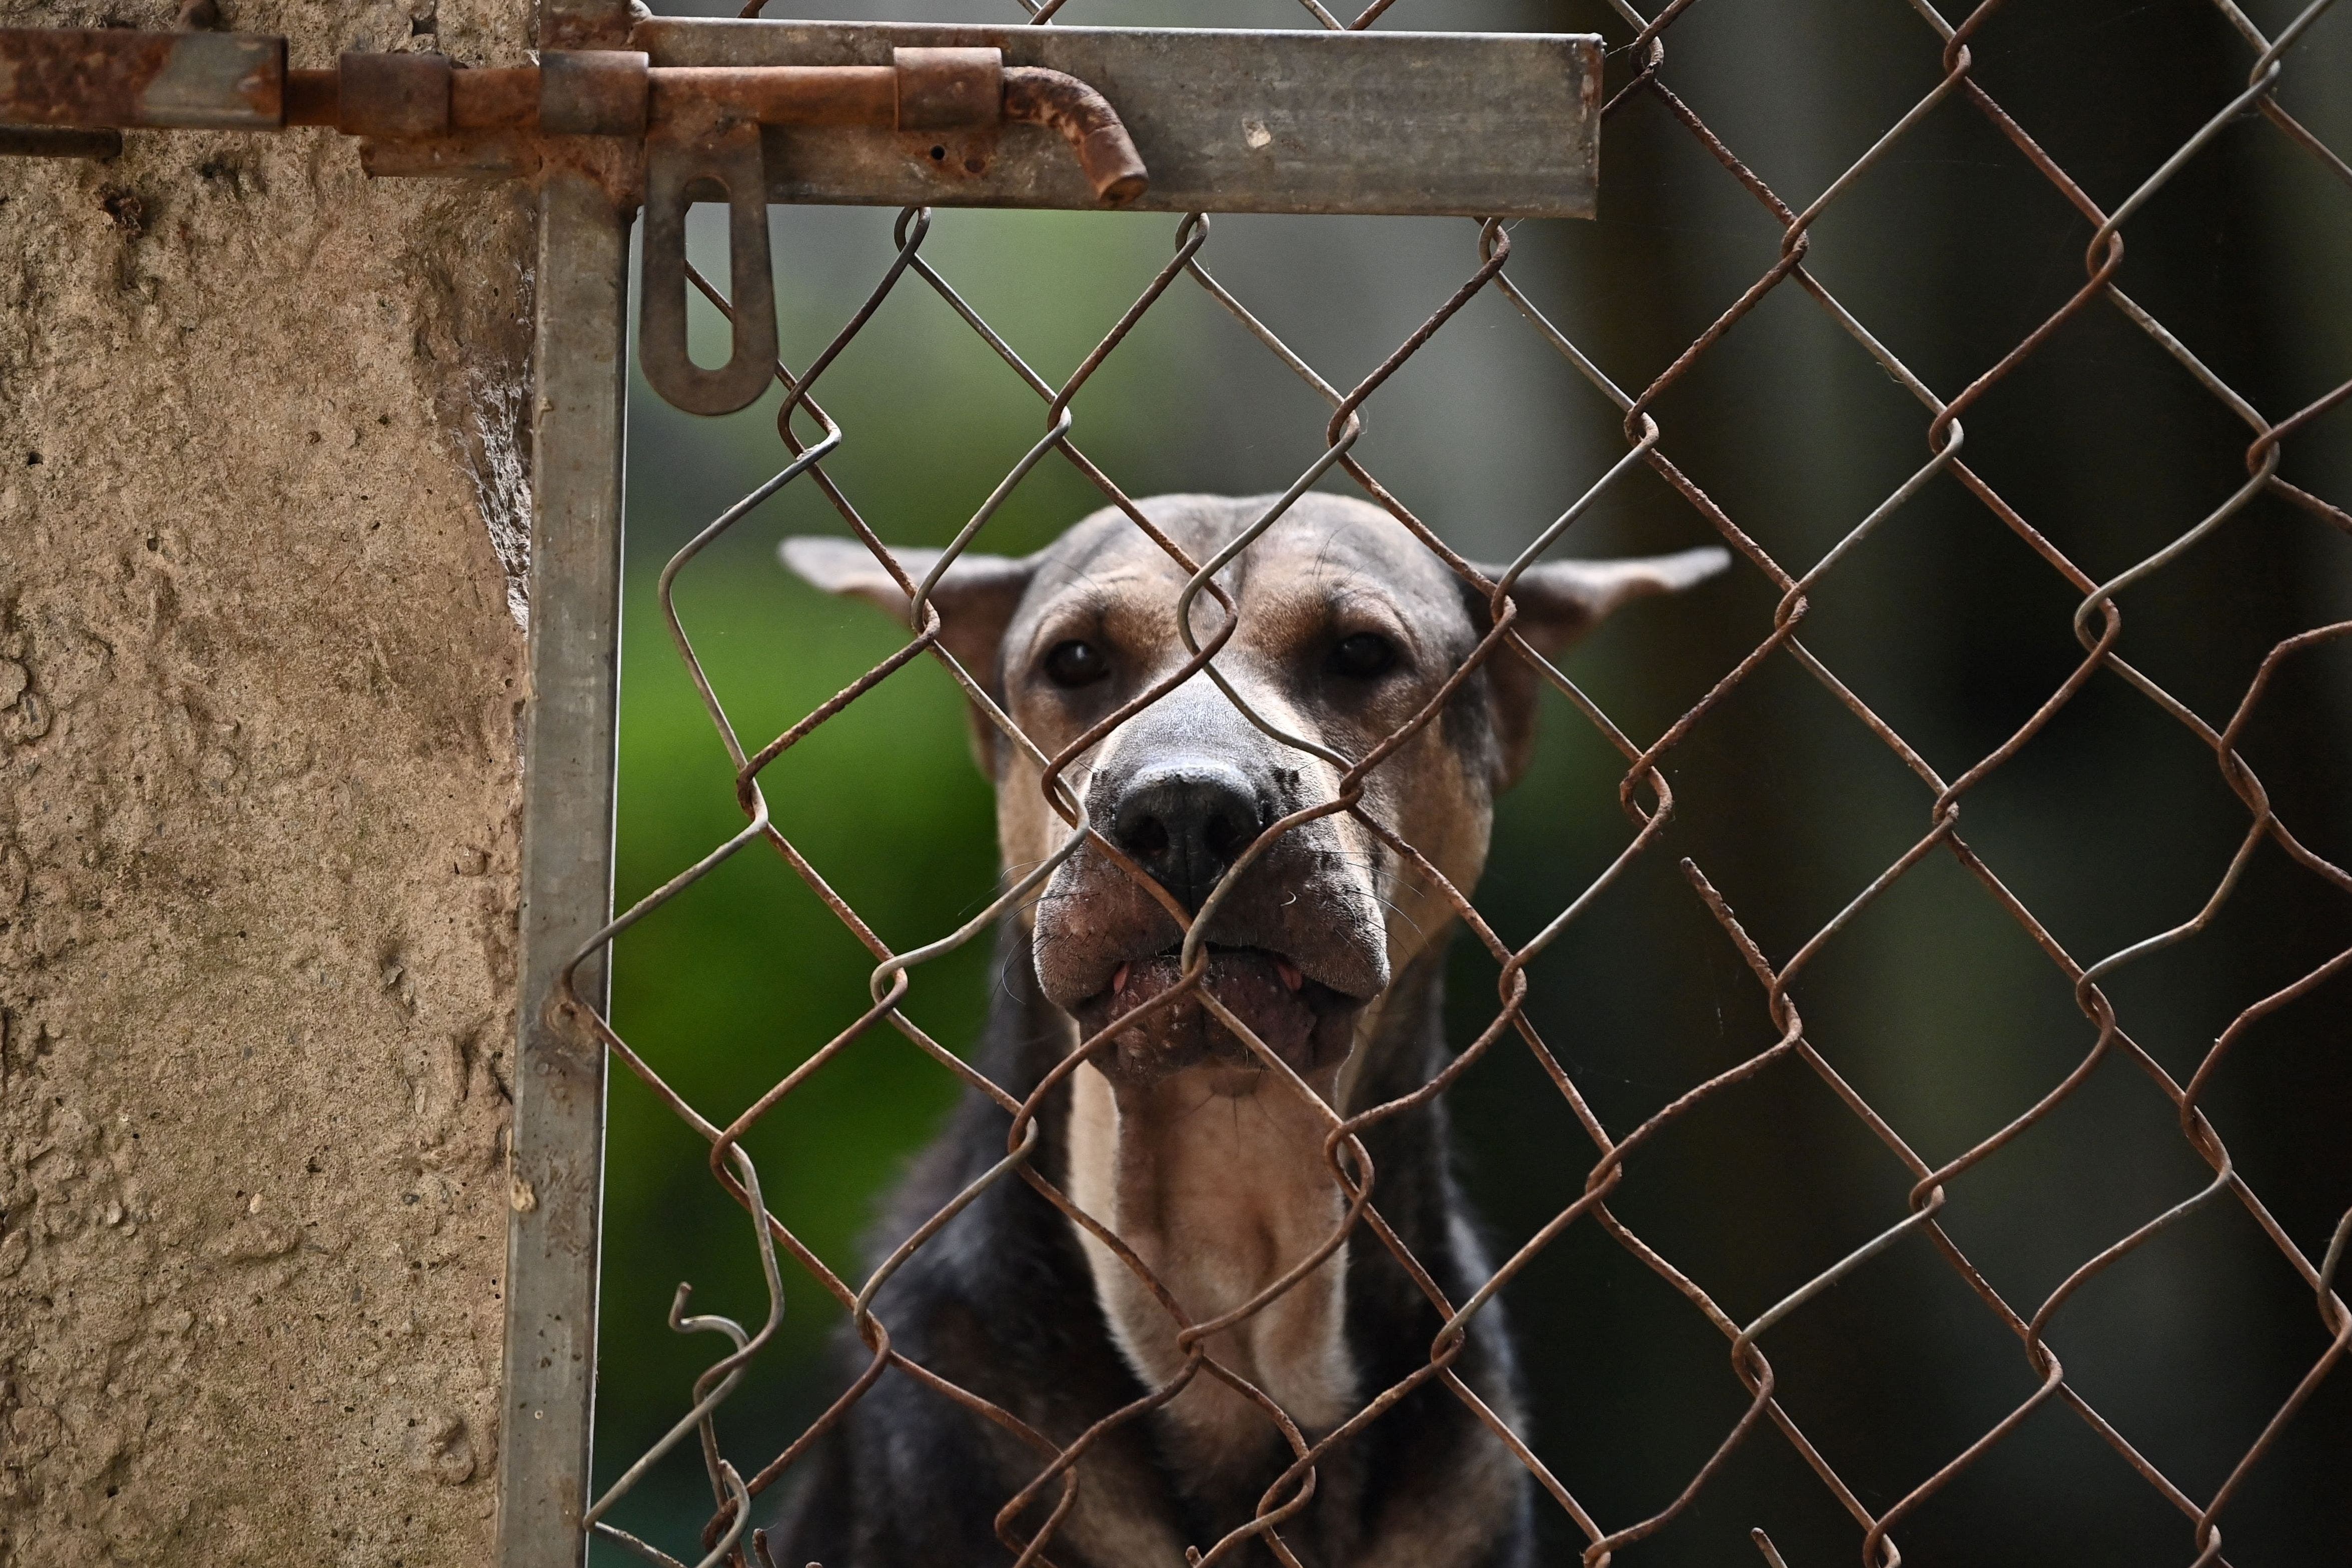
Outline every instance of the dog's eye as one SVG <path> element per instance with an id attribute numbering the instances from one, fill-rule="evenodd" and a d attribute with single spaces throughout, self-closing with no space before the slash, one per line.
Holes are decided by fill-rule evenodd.
<path id="1" fill-rule="evenodd" d="M 1108 660 L 1100 650 L 1084 640 L 1071 639 L 1057 643 L 1045 656 L 1043 668 L 1049 678 L 1056 684 L 1065 688 L 1083 687 L 1101 679 L 1109 673 Z"/>
<path id="2" fill-rule="evenodd" d="M 1332 673 L 1358 679 L 1369 679 L 1386 673 L 1394 666 L 1397 657 L 1396 648 L 1384 637 L 1373 633 L 1358 633 L 1343 638 L 1332 648 L 1328 663 Z"/>

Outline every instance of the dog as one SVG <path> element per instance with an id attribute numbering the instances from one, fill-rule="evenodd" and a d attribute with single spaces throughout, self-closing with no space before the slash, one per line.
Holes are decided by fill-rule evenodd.
<path id="1" fill-rule="evenodd" d="M 1195 1324 L 1230 1313 L 1310 1258 L 1341 1223 L 1349 1203 L 1322 1152 L 1329 1124 L 1290 1076 L 1342 1116 L 1412 1093 L 1445 1063 L 1441 980 L 1454 910 L 1435 884 L 1350 812 L 1302 821 L 1262 846 L 1209 915 L 1203 986 L 1291 1070 L 1276 1072 L 1212 1015 L 1194 990 L 1111 1035 L 1043 1101 L 1031 1166 L 1136 1254 Z M 1489 628 L 1487 602 L 1388 513 L 1361 500 L 1307 492 L 1216 577 L 1240 617 L 1213 667 L 1264 722 L 1318 750 L 1272 738 L 1203 670 L 1116 726 L 1061 775 L 1089 824 L 1191 917 L 1273 822 L 1335 796 L 1344 769 L 1426 707 Z M 1171 1312 L 1112 1249 L 1014 1177 L 992 1184 L 892 1274 L 872 1304 L 897 1353 L 992 1403 L 1059 1447 L 1178 1376 L 1187 1363 Z M 1176 606 L 1188 574 L 1118 510 L 1107 508 L 1030 557 L 959 556 L 932 587 L 944 647 L 1047 758 L 1187 662 Z M 778 1563 L 839 1568 L 962 1568 L 1013 1562 L 995 1519 L 1050 1458 L 1035 1444 L 892 1366 L 814 1447 L 780 1522 Z M 1318 1460 L 1309 1500 L 1278 1526 L 1284 1545 L 1307 1568 L 1523 1568 L 1534 1550 L 1528 1471 L 1456 1394 L 1431 1378 Z M 1075 1050 L 1178 984 L 1184 928 L 1155 892 L 1089 839 L 1000 925 L 994 1008 L 974 1066 L 1023 1099 Z M 1076 1467 L 1080 1484 L 1044 1556 L 1065 1568 L 1178 1568 L 1248 1520 L 1296 1450 L 1260 1403 L 1204 1368 L 1172 1397 L 1102 1435 Z M 1269 1398 L 1312 1443 L 1428 1362 L 1442 1318 L 1394 1256 L 1360 1223 L 1339 1249 L 1263 1307 L 1205 1341 L 1212 1360 Z M 1484 867 L 1496 796 L 1523 772 L 1531 752 L 1538 677 L 1528 662 L 1499 647 L 1422 729 L 1365 775 L 1359 807 L 1466 893 Z M 1452 1175 L 1444 1109 L 1431 1102 L 1367 1128 L 1379 1211 L 1452 1303 L 1462 1304 L 1491 1273 L 1476 1227 Z M 1559 651 L 1630 598 L 1689 587 L 1728 562 L 1712 547 L 1649 559 L 1538 563 L 1514 584 L 1515 629 L 1540 653 Z M 970 1091 L 887 1207 L 872 1258 L 881 1259 L 1005 1156 L 1012 1119 L 992 1098 Z M 1003 868 L 1013 879 L 1054 856 L 1071 830 L 1048 800 L 1038 758 L 975 712 L 976 755 L 994 783 Z M 819 587 L 908 617 L 908 595 L 857 541 L 792 538 L 783 561 Z M 1207 562 L 1279 499 L 1168 494 L 1137 504 L 1194 562 Z M 1512 1351 L 1497 1305 L 1475 1313 L 1452 1372 L 1514 1431 L 1522 1416 Z M 1010 1525 L 1029 1541 L 1062 1497 L 1055 1479 Z M 1203 592 L 1192 616 L 1204 642 L 1224 614 Z M 906 549 L 897 558 L 919 584 L 940 552 Z M 1271 1564 L 1274 1552 L 1249 1538 L 1223 1561 Z M 844 1359 L 863 1372 L 871 1353 L 849 1338 Z"/>

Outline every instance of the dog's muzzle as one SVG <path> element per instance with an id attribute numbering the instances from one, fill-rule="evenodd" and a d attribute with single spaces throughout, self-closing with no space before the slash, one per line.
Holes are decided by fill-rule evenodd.
<path id="1" fill-rule="evenodd" d="M 1286 1064 L 1304 1075 L 1338 1064 L 1351 1047 L 1355 1016 L 1386 982 L 1384 947 L 1361 858 L 1339 854 L 1331 824 L 1303 823 L 1263 849 L 1210 917 L 1202 979 L 1181 994 L 1182 931 L 1162 904 L 1106 856 L 1082 851 L 1056 881 L 1041 910 L 1036 941 L 1037 967 L 1048 996 L 1076 1018 L 1085 1038 L 1108 1034 L 1096 1047 L 1095 1063 L 1113 1077 L 1144 1083 L 1202 1063 L 1262 1068 L 1265 1060 L 1216 1015 L 1204 992 Z M 1188 912 L 1194 915 L 1247 848 L 1295 803 L 1282 798 L 1274 770 L 1254 768 L 1245 752 L 1240 761 L 1217 755 L 1163 757 L 1097 778 L 1091 792 L 1097 827 Z"/>
<path id="2" fill-rule="evenodd" d="M 1264 950 L 1210 950 L 1201 985 L 1155 1007 L 1182 979 L 1180 956 L 1172 952 L 1119 964 L 1108 989 L 1080 1004 L 1073 1013 L 1088 1038 L 1130 1016 L 1133 1024 L 1115 1029 L 1093 1058 L 1111 1076 L 1149 1082 L 1199 1064 L 1262 1068 L 1265 1061 L 1214 1014 L 1202 994 L 1213 997 L 1282 1061 L 1305 1077 L 1343 1060 L 1351 1041 L 1354 1018 L 1364 1002 L 1311 980 L 1287 959 Z"/>

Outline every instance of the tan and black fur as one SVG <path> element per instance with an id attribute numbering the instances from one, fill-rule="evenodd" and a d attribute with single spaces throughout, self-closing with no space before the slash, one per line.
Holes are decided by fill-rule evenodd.
<path id="1" fill-rule="evenodd" d="M 1344 1213 L 1312 1108 L 1189 999 L 1116 1035 L 1047 1101 L 1036 1168 L 1135 1250 L 1196 1322 L 1238 1307 L 1314 1251 Z M 1329 1105 L 1346 1114 L 1412 1092 L 1445 1061 L 1441 985 L 1451 907 L 1360 823 L 1340 813 L 1275 839 L 1211 917 L 1209 986 Z M 1064 1444 L 1181 1368 L 1172 1321 L 1131 1270 L 1021 1182 L 1003 1181 L 942 1230 L 892 1279 L 874 1304 L 898 1351 Z M 1307 494 L 1218 577 L 1241 616 L 1216 667 L 1264 720 L 1345 758 L 1360 757 L 1424 705 L 1487 629 L 1486 605 L 1401 525 L 1368 502 Z M 1187 658 L 1174 617 L 1185 574 L 1115 510 L 1089 517 L 1034 557 L 961 557 L 935 588 L 948 647 L 1048 756 Z M 777 1562 L 853 1568 L 1006 1563 L 992 1518 L 1041 1467 L 1034 1448 L 896 1371 L 884 1376 L 811 1458 L 782 1530 Z M 1334 796 L 1338 768 L 1265 735 L 1202 674 L 1123 723 L 1066 775 L 1096 826 L 1194 910 L 1241 851 L 1278 816 Z M 1454 1394 L 1428 1383 L 1320 1463 L 1312 1501 L 1281 1532 L 1309 1568 L 1519 1568 L 1532 1551 L 1524 1469 Z M 1023 1097 L 1081 1042 L 1174 982 L 1179 922 L 1108 857 L 1081 848 L 1000 932 L 995 1009 L 975 1065 Z M 1172 1568 L 1245 1520 L 1291 1453 L 1267 1415 L 1222 1382 L 1200 1375 L 1166 1405 L 1112 1432 L 1081 1464 L 1080 1499 L 1048 1550 L 1061 1568 Z M 1330 1259 L 1209 1346 L 1215 1360 L 1268 1394 L 1312 1439 L 1425 1363 L 1440 1318 L 1386 1249 L 1360 1227 Z M 1484 868 L 1495 796 L 1523 771 L 1531 745 L 1537 684 L 1525 662 L 1504 654 L 1464 684 L 1441 715 L 1369 775 L 1361 805 L 1465 890 Z M 1453 1301 L 1471 1295 L 1490 1268 L 1450 1170 L 1444 1110 L 1432 1104 L 1368 1129 L 1381 1211 Z M 1629 597 L 1682 588 L 1721 567 L 1722 551 L 1640 560 L 1539 563 L 1516 584 L 1519 630 L 1540 650 L 1559 650 Z M 1009 1117 L 971 1094 L 891 1202 L 874 1255 L 883 1256 L 1004 1154 Z M 1035 762 L 982 726 L 978 749 L 995 782 L 1005 867 L 1038 865 L 1068 831 L 1044 799 Z M 906 595 L 854 541 L 790 540 L 785 560 L 811 581 L 906 616 Z M 1272 502 L 1177 494 L 1140 505 L 1194 560 L 1207 560 Z M 1507 1422 L 1519 1418 L 1512 1353 L 1498 1310 L 1481 1311 L 1454 1370 Z M 938 557 L 908 550 L 899 559 L 919 578 Z M 1220 614 L 1204 595 L 1193 614 L 1204 637 Z M 1238 1561 L 1273 1562 L 1254 1542 Z"/>

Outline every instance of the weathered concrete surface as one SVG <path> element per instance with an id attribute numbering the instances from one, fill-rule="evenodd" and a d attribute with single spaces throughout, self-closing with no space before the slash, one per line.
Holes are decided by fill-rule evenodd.
<path id="1" fill-rule="evenodd" d="M 140 135 L 114 164 L 0 163 L 0 1565 L 486 1564 L 493 1505 L 513 942 L 521 642 L 499 544 L 522 528 L 528 502 L 517 439 L 529 300 L 527 214 L 513 192 L 363 179 L 352 143 L 310 131 L 276 138 Z M 226 0 L 229 26 L 292 35 L 296 63 L 325 63 L 341 47 L 436 47 L 473 63 L 521 58 L 526 10 L 509 0 L 272 5 Z M 172 25 L 169 6 L 141 0 L 108 9 L 0 7 L 6 25 Z"/>

